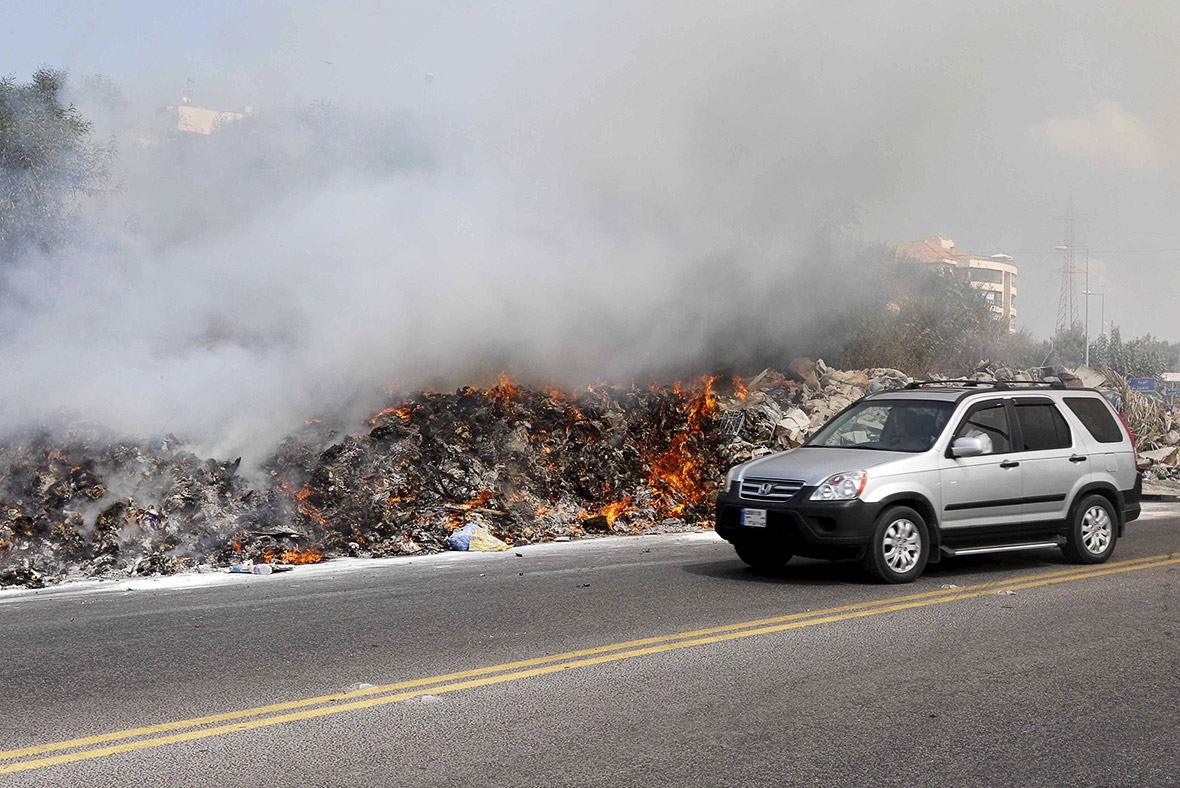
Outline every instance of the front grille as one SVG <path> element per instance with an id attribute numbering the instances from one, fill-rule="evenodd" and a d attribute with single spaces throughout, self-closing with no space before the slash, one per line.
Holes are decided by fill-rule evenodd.
<path id="1" fill-rule="evenodd" d="M 756 501 L 785 501 L 791 498 L 804 486 L 804 482 L 795 480 L 778 480 L 749 478 L 742 480 L 740 487 L 740 496 L 745 499 Z"/>

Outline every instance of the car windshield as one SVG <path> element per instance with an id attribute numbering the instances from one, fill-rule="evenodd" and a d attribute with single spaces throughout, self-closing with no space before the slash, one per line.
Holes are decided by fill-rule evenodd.
<path id="1" fill-rule="evenodd" d="M 903 452 L 923 452 L 929 450 L 946 425 L 954 407 L 952 402 L 931 400 L 874 399 L 858 402 L 822 427 L 805 445 L 812 447 L 856 448 Z"/>

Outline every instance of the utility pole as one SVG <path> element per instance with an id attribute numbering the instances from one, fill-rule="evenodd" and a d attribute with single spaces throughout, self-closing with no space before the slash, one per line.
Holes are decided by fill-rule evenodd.
<path id="1" fill-rule="evenodd" d="M 1075 213 L 1071 195 L 1066 213 L 1063 217 L 1065 237 L 1063 243 L 1053 248 L 1063 253 L 1062 275 L 1056 328 L 1056 332 L 1060 334 L 1069 329 L 1077 322 L 1076 294 L 1074 281 Z"/>
<path id="2" fill-rule="evenodd" d="M 1084 339 L 1085 343 L 1084 360 L 1085 366 L 1089 367 L 1090 361 L 1090 355 L 1088 307 L 1090 291 L 1089 272 L 1089 250 L 1087 245 L 1085 252 L 1085 287 L 1084 292 L 1086 296 L 1085 301 L 1085 318 Z"/>

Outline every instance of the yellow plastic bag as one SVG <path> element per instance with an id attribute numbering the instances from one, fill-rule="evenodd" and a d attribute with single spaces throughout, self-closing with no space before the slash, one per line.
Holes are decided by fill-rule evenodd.
<path id="1" fill-rule="evenodd" d="M 483 527 L 478 527 L 470 537 L 468 549 L 472 551 L 484 552 L 503 551 L 507 549 L 509 545 L 505 542 L 495 537 Z"/>

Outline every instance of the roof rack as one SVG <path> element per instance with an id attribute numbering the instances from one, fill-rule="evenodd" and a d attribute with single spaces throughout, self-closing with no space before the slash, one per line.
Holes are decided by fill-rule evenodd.
<path id="1" fill-rule="evenodd" d="M 1011 380 L 1007 381 L 991 381 L 971 379 L 955 379 L 914 381 L 906 385 L 905 389 L 917 389 L 928 386 L 956 385 L 966 387 L 990 387 L 996 390 L 1008 390 L 1015 386 L 1040 387 L 1054 389 L 1066 389 L 1065 383 L 1058 378 L 1051 378 L 1046 380 L 1036 381 Z"/>

